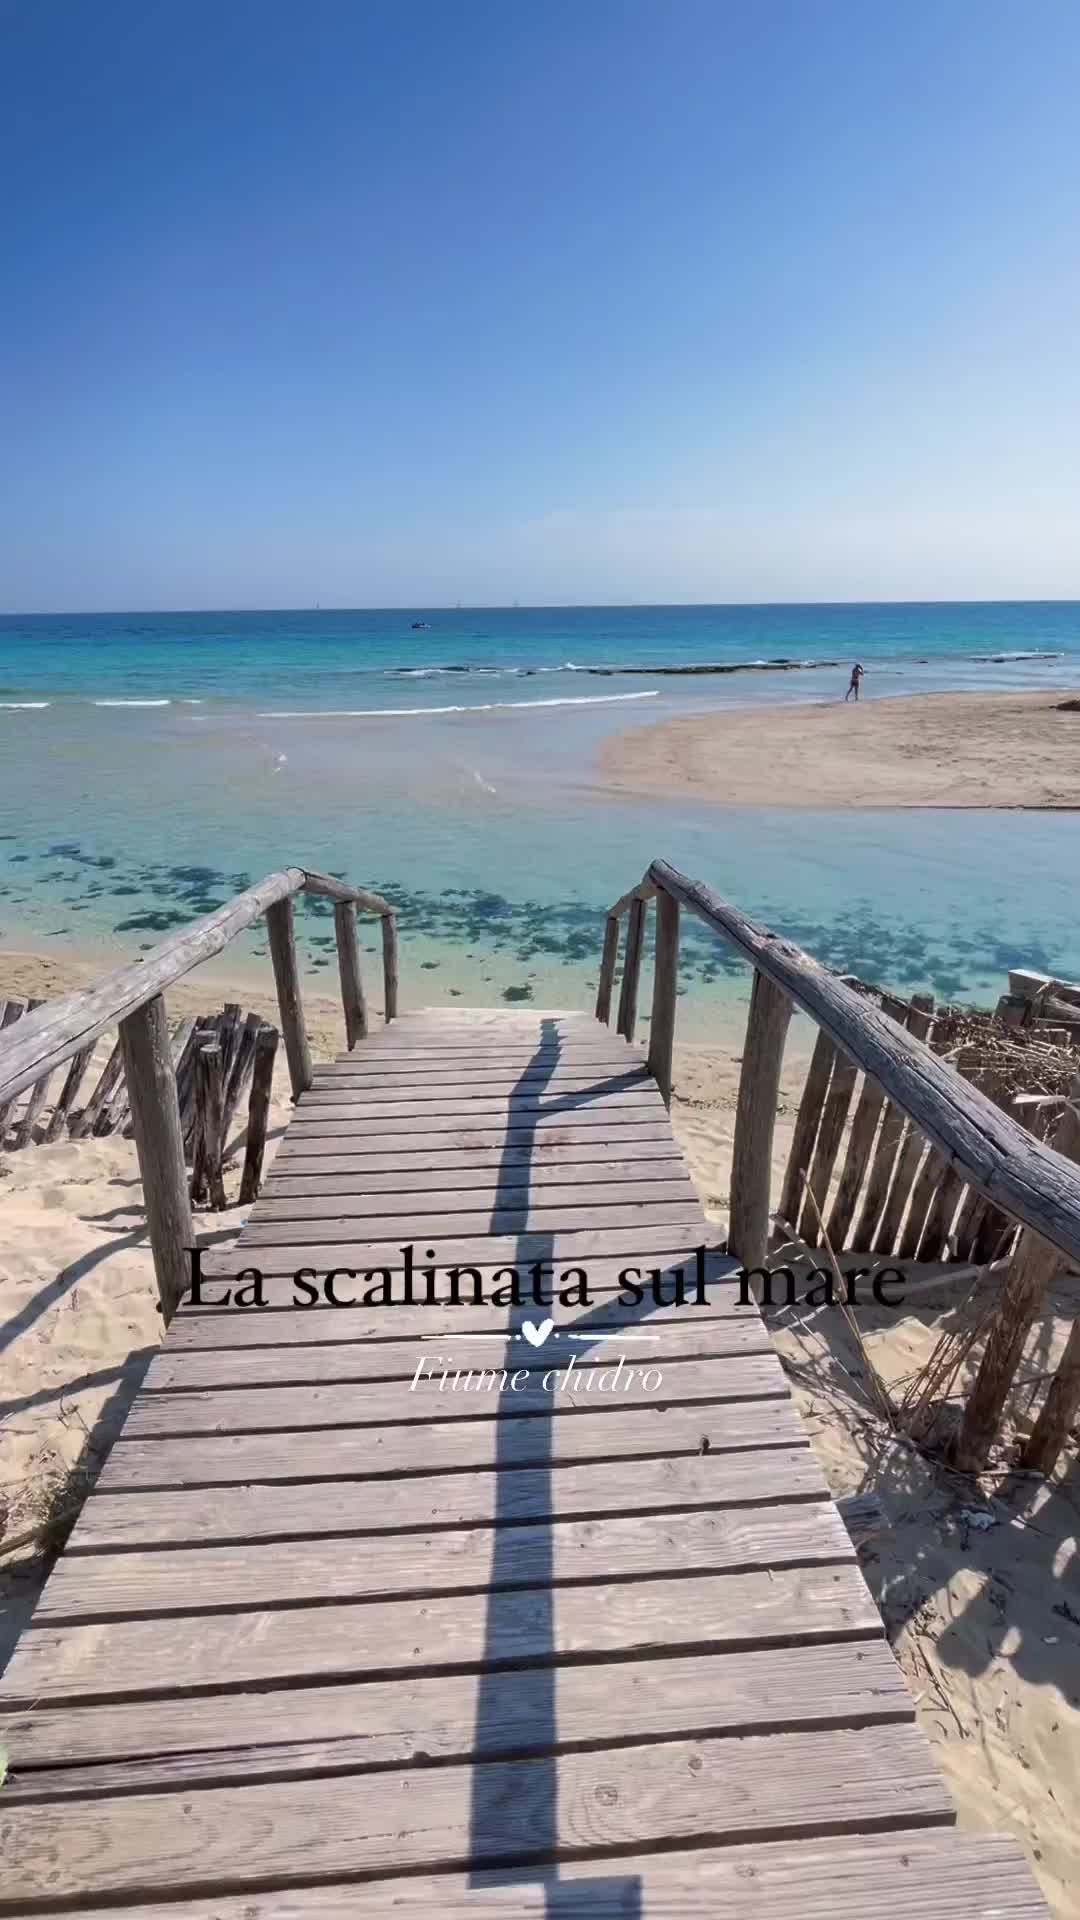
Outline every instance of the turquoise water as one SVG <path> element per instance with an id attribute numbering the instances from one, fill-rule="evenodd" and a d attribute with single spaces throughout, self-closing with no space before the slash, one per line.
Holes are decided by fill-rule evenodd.
<path id="1" fill-rule="evenodd" d="M 831 963 L 897 987 L 960 998 L 995 999 L 1008 966 L 1021 963 L 1080 975 L 1080 923 L 1071 882 L 1077 863 L 1077 821 L 1067 813 L 813 812 L 813 767 L 777 770 L 782 799 L 801 794 L 800 809 L 736 809 L 608 796 L 592 777 L 597 748 L 610 730 L 680 712 L 789 699 L 835 698 L 855 657 L 867 667 L 866 695 L 955 687 L 1080 686 L 1080 605 L 624 609 L 68 617 L 0 620 L 0 904 L 5 944 L 47 950 L 140 950 L 271 868 L 293 860 L 347 873 L 400 903 L 406 992 L 413 1004 L 454 998 L 582 1005 L 595 976 L 603 909 L 660 853 Z M 732 1014 L 743 972 L 709 937 L 688 928 L 683 969 L 687 1030 L 701 1031 Z M 308 964 L 315 977 L 333 968 L 332 923 L 314 902 L 300 916 Z M 266 966 L 253 933 L 233 956 L 236 967 Z M 653 671 L 704 664 L 729 670 L 702 675 Z M 751 664 L 784 659 L 786 671 Z"/>

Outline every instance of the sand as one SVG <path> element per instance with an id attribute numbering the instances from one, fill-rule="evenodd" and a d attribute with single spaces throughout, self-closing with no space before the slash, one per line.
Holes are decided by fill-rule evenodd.
<path id="1" fill-rule="evenodd" d="M 1059 701 L 1078 698 L 1076 689 L 1034 693 L 959 693 L 789 706 L 677 718 L 620 733 L 603 748 L 602 773 L 609 788 L 625 792 L 659 792 L 738 805 L 837 808 L 1080 808 L 1080 711 L 1058 711 Z"/>
<path id="2" fill-rule="evenodd" d="M 991 1474 L 977 1487 L 942 1471 L 892 1439 L 870 1402 L 859 1356 L 835 1311 L 773 1315 L 771 1325 L 800 1410 L 834 1493 L 873 1488 L 885 1503 L 887 1528 L 863 1555 L 863 1565 L 964 1826 L 1010 1831 L 1019 1838 L 1054 1912 L 1064 1920 L 1080 1920 L 1080 1495 L 1076 1461 L 1051 1485 Z M 0 1330 L 0 1547 L 39 1525 L 51 1509 L 77 1504 L 116 1432 L 161 1335 L 133 1144 L 111 1137 L 0 1154 L 0 1268 L 5 1284 Z M 723 1230 L 739 1064 L 732 1050 L 678 1047 L 673 1119 L 707 1213 Z M 885 1378 L 896 1382 L 924 1361 L 953 1304 L 946 1289 L 942 1306 L 924 1302 L 897 1317 L 866 1310 L 859 1316 L 870 1351 Z M 33 1544 L 0 1556 L 0 1668 L 30 1613 L 49 1563 Z M 55 956 L 0 961 L 0 992 L 61 991 L 78 981 Z M 776 1141 L 776 1173 L 784 1166 L 811 1036 L 797 1021 L 785 1068 Z M 1044 1371 L 1062 1345 L 1080 1293 L 1063 1281 L 1034 1336 L 1030 1372 Z M 341 1046 L 340 1013 L 333 1001 L 310 999 L 307 1011 L 317 1058 Z M 175 1013 L 221 1004 L 210 980 L 203 975 L 169 995 Z M 246 1216 L 237 1207 L 199 1220 L 203 1232 L 228 1238 Z M 289 1113 L 283 1064 L 276 1083 L 270 1154 Z M 984 1511 L 994 1523 L 985 1533 L 962 1516 Z M 239 1175 L 234 1167 L 226 1187 L 235 1196 Z"/>

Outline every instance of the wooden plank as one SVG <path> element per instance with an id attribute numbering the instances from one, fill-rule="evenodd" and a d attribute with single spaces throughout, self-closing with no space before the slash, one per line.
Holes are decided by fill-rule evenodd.
<path id="1" fill-rule="evenodd" d="M 644 935 L 646 903 L 640 896 L 635 896 L 629 903 L 626 940 L 617 1021 L 617 1032 L 627 1041 L 633 1042 L 636 1027 L 638 994 Z"/>
<path id="2" fill-rule="evenodd" d="M 668 1157 L 673 1139 L 666 1115 L 629 1123 L 620 1122 L 610 1140 L 590 1122 L 584 1126 L 557 1116 L 529 1125 L 478 1125 L 453 1128 L 430 1135 L 422 1131 L 392 1129 L 392 1152 L 383 1133 L 368 1128 L 358 1137 L 353 1129 L 339 1125 L 321 1133 L 289 1130 L 275 1157 L 275 1169 L 291 1171 L 293 1161 L 346 1155 L 350 1164 L 385 1170 L 452 1164 L 456 1155 L 481 1153 L 501 1157 L 515 1151 L 535 1160 L 562 1152 L 570 1159 L 600 1158 L 654 1150 Z"/>
<path id="3" fill-rule="evenodd" d="M 393 1481 L 320 1481 L 316 1486 L 248 1485 L 241 1501 L 219 1489 L 132 1494 L 93 1493 L 85 1503 L 65 1553 L 158 1545 L 180 1547 L 440 1528 L 527 1525 L 562 1519 L 714 1509 L 827 1499 L 827 1486 L 810 1448 L 769 1449 L 759 1457 L 736 1452 L 640 1461 L 630 1476 L 616 1463 L 596 1463 L 551 1471 L 547 1467 L 478 1474 L 432 1474 Z"/>
<path id="4" fill-rule="evenodd" d="M 195 1597 L 201 1614 L 217 1608 L 281 1607 L 313 1602 L 390 1599 L 394 1597 L 661 1576 L 676 1566 L 686 1575 L 843 1563 L 854 1551 L 835 1507 L 824 1501 L 680 1512 L 676 1519 L 638 1515 L 507 1529 L 496 1556 L 491 1528 L 309 1540 L 300 1554 L 287 1543 L 62 1555 L 44 1588 L 34 1616 L 37 1624 L 182 1612 L 186 1596 Z"/>
<path id="5" fill-rule="evenodd" d="M 908 1123 L 895 1163 L 895 1168 L 874 1245 L 874 1251 L 884 1254 L 894 1252 L 898 1246 L 904 1217 L 913 1185 L 927 1146 L 926 1138 L 915 1125 Z"/>
<path id="6" fill-rule="evenodd" d="M 542 1412 L 549 1416 L 608 1418 L 628 1406 L 675 1406 L 692 1402 L 785 1397 L 788 1391 L 782 1369 L 774 1355 L 749 1355 L 724 1364 L 683 1362 L 664 1375 L 662 1388 L 644 1388 L 638 1375 L 602 1400 L 583 1379 L 603 1367 L 593 1351 L 571 1379 L 559 1378 L 556 1391 L 530 1375 L 518 1390 L 442 1389 L 426 1376 L 412 1393 L 403 1393 L 400 1382 L 328 1387 L 231 1389 L 138 1395 L 124 1429 L 131 1438 L 175 1436 L 205 1432 L 253 1432 L 320 1427 L 372 1426 L 501 1417 L 515 1418 Z M 641 1368 L 652 1368 L 657 1363 L 651 1357 Z"/>
<path id="7" fill-rule="evenodd" d="M 621 1177 L 609 1179 L 607 1166 L 596 1162 L 569 1181 L 561 1178 L 532 1181 L 527 1169 L 517 1168 L 512 1178 L 489 1177 L 462 1184 L 461 1174 L 446 1176 L 436 1188 L 417 1181 L 402 1190 L 387 1182 L 371 1190 L 355 1176 L 352 1183 L 338 1182 L 327 1192 L 320 1183 L 300 1182 L 315 1191 L 299 1191 L 286 1175 L 267 1188 L 255 1218 L 260 1222 L 278 1219 L 346 1219 L 465 1211 L 486 1213 L 494 1226 L 497 1213 L 510 1210 L 519 1216 L 529 1208 L 570 1208 L 587 1215 L 593 1207 L 631 1206 L 636 1210 L 658 1204 L 698 1205 L 687 1170 L 675 1159 L 653 1165 L 641 1159 L 623 1168 Z"/>
<path id="8" fill-rule="evenodd" d="M 566 1267 L 623 1253 L 628 1266 L 641 1271 L 659 1264 L 666 1268 L 679 1259 L 692 1259 L 696 1246 L 708 1247 L 712 1229 L 688 1207 L 683 1222 L 645 1228 L 584 1227 L 573 1231 L 483 1235 L 439 1242 L 436 1265 L 443 1271 L 454 1265 L 518 1266 L 522 1270 L 535 1261 Z M 201 1263 L 206 1277 L 233 1274 L 254 1264 L 266 1274 L 291 1275 L 299 1268 L 313 1267 L 322 1275 L 330 1265 L 344 1271 L 402 1270 L 402 1235 L 392 1241 L 342 1242 L 330 1261 L 323 1247 L 299 1231 L 290 1238 L 256 1247 L 246 1238 L 235 1248 L 208 1252 Z M 417 1265 L 424 1259 L 428 1242 L 417 1243 Z"/>
<path id="9" fill-rule="evenodd" d="M 414 1242 L 434 1243 L 473 1234 L 549 1234 L 575 1231 L 584 1217 L 603 1231 L 632 1236 L 640 1228 L 678 1227 L 680 1231 L 693 1231 L 693 1216 L 697 1204 L 692 1191 L 667 1200 L 651 1198 L 640 1203 L 626 1196 L 631 1189 L 615 1187 L 603 1205 L 579 1196 L 550 1204 L 527 1200 L 525 1204 L 468 1209 L 452 1212 L 438 1211 L 438 1202 L 431 1202 L 432 1211 L 423 1211 L 423 1201 L 412 1195 L 402 1210 L 387 1209 L 369 1216 L 354 1215 L 341 1201 L 307 1202 L 310 1212 L 301 1211 L 305 1202 L 268 1203 L 245 1227 L 243 1245 L 252 1248 L 270 1244 L 290 1244 L 302 1239 L 310 1247 L 341 1244 L 367 1232 L 378 1241 L 399 1235 Z M 704 1215 L 700 1216 L 702 1235 L 706 1230 Z"/>
<path id="10" fill-rule="evenodd" d="M 509 1284 L 504 1270 L 508 1259 L 520 1275 L 519 1299 L 529 1304 L 546 1304 L 550 1312 L 558 1298 L 591 1307 L 611 1294 L 632 1298 L 635 1283 L 651 1309 L 676 1302 L 703 1306 L 715 1293 L 723 1302 L 737 1298 L 739 1266 L 725 1251 L 690 1237 L 664 1247 L 650 1247 L 642 1236 L 633 1255 L 593 1249 L 583 1275 L 578 1254 L 564 1252 L 567 1236 L 548 1237 L 542 1251 L 528 1261 L 523 1253 L 507 1254 L 508 1240 L 470 1242 L 477 1256 L 464 1264 L 481 1275 L 483 1310 L 503 1310 L 514 1296 L 505 1292 L 496 1299 L 496 1288 Z M 426 1249 L 413 1249 L 411 1282 L 406 1271 L 408 1247 L 398 1242 L 376 1270 L 365 1257 L 358 1265 L 358 1273 L 389 1271 L 392 1275 L 390 1299 L 377 1301 L 397 1314 L 404 1306 L 462 1306 L 467 1279 L 455 1298 L 447 1277 L 450 1268 L 440 1255 L 431 1285 L 427 1277 L 432 1262 L 420 1263 Z M 260 1249 L 257 1264 L 265 1276 L 263 1305 L 268 1308 L 301 1307 L 310 1315 L 327 1305 L 321 1291 L 315 1306 L 306 1292 L 293 1297 L 292 1278 L 298 1265 L 292 1249 Z M 243 1242 L 201 1253 L 201 1273 L 209 1282 L 234 1276 L 252 1265 L 252 1254 Z M 212 1311 L 224 1302 L 220 1288 L 205 1288 L 197 1307 Z M 377 1322 L 373 1306 L 361 1293 L 357 1304 Z M 321 1275 L 329 1264 L 321 1253 L 316 1264 Z M 482 1310 L 469 1294 L 470 1313 Z M 658 1237 L 671 1240 L 665 1229 Z"/>
<path id="11" fill-rule="evenodd" d="M 97 1485 L 102 1492 L 171 1487 L 233 1485 L 458 1471 L 567 1466 L 585 1460 L 627 1461 L 808 1445 L 806 1432 L 787 1400 L 765 1399 L 708 1406 L 654 1408 L 607 1415 L 603 1420 L 552 1421 L 540 1416 L 515 1420 L 509 1433 L 505 1422 L 485 1420 L 338 1430 L 330 1449 L 321 1430 L 295 1430 L 251 1436 L 188 1434 L 182 1440 L 119 1438 L 111 1449 Z"/>
<path id="12" fill-rule="evenodd" d="M 758 970 L 753 981 L 739 1083 L 733 1141 L 729 1214 L 729 1248 L 747 1268 L 759 1268 L 764 1264 L 769 1244 L 772 1149 L 784 1049 L 792 1008 L 791 999 Z"/>
<path id="13" fill-rule="evenodd" d="M 625 1084 L 649 1083 L 650 1075 L 643 1061 L 606 1055 L 583 1058 L 538 1060 L 531 1053 L 516 1061 L 497 1060 L 487 1061 L 470 1053 L 457 1063 L 440 1054 L 430 1061 L 371 1060 L 362 1048 L 345 1063 L 322 1064 L 315 1069 L 312 1091 L 334 1092 L 351 1088 L 376 1090 L 389 1085 L 424 1093 L 428 1087 L 445 1085 L 468 1087 L 495 1082 L 509 1087 L 554 1084 L 590 1084 L 612 1075 Z"/>
<path id="14" fill-rule="evenodd" d="M 350 1088 L 335 1096 L 312 1090 L 300 1099 L 295 1119 L 296 1125 L 333 1119 L 382 1120 L 401 1117 L 426 1124 L 437 1115 L 461 1115 L 467 1120 L 489 1115 L 497 1117 L 551 1113 L 576 1115 L 580 1108 L 609 1112 L 663 1109 L 663 1104 L 652 1081 L 636 1074 L 625 1076 L 622 1084 L 595 1083 L 591 1078 L 580 1087 L 534 1089 L 531 1083 L 517 1091 L 515 1082 L 504 1089 L 473 1089 L 451 1084 L 444 1090 L 410 1091 L 399 1094 L 392 1088 L 367 1095 Z"/>
<path id="15" fill-rule="evenodd" d="M 267 1025 L 260 1025 L 255 1041 L 252 1069 L 252 1082 L 248 1111 L 247 1134 L 239 1197 L 240 1205 L 250 1205 L 257 1198 L 261 1184 L 274 1069 L 279 1037 L 277 1029 Z"/>
<path id="16" fill-rule="evenodd" d="M 135 1794 L 114 1799 L 14 1805 L 5 1816 L 7 1874 L 3 1898 L 10 1912 L 33 1900 L 180 1892 L 194 1885 L 225 1891 L 272 1885 L 288 1878 L 324 1879 L 426 1865 L 463 1868 L 483 1861 L 521 1862 L 552 1853 L 569 1858 L 634 1844 L 685 1843 L 704 1836 L 743 1839 L 951 1823 L 954 1817 L 925 1740 L 913 1727 L 892 1725 L 874 1728 L 683 1741 L 566 1754 L 560 1759 L 557 1798 L 545 1758 L 442 1766 L 411 1774 L 395 1770 L 287 1783 L 263 1782 L 176 1794 Z"/>
<path id="17" fill-rule="evenodd" d="M 825 1098 L 837 1052 L 826 1034 L 818 1032 L 797 1114 L 780 1201 L 779 1217 L 791 1227 L 795 1227 L 804 1199 L 803 1179 L 809 1172 Z"/>
<path id="18" fill-rule="evenodd" d="M 13 1773 L 5 1789 L 5 1805 L 24 1794 L 151 1789 L 162 1775 L 172 1783 L 219 1783 L 290 1772 L 325 1773 L 405 1764 L 421 1755 L 440 1762 L 521 1750 L 528 1721 L 554 1687 L 555 1720 L 547 1743 L 555 1749 L 614 1740 L 763 1732 L 835 1725 L 864 1726 L 911 1721 L 914 1713 L 909 1692 L 884 1640 L 675 1657 L 613 1672 L 607 1663 L 525 1671 L 501 1689 L 474 1673 L 266 1692 L 172 1701 L 164 1714 L 158 1701 L 17 1712 L 4 1728 Z M 87 1774 L 86 1762 L 114 1762 Z M 46 1782 L 36 1770 L 57 1769 Z"/>
<path id="19" fill-rule="evenodd" d="M 399 990 L 399 974 L 396 915 L 391 911 L 381 915 L 381 937 L 383 964 L 384 1004 L 384 1018 L 387 1023 L 393 1022 L 398 1016 Z"/>
<path id="20" fill-rule="evenodd" d="M 828 1238 L 835 1253 L 846 1248 L 856 1205 L 873 1149 L 880 1116 L 885 1102 L 883 1089 L 870 1077 L 864 1076 L 852 1123 L 843 1166 L 827 1224 Z"/>
<path id="21" fill-rule="evenodd" d="M 599 1364 L 624 1353 L 628 1362 L 669 1366 L 700 1357 L 721 1361 L 734 1355 L 773 1351 L 769 1335 L 759 1316 L 696 1321 L 694 1309 L 686 1309 L 681 1323 L 638 1322 L 626 1338 L 610 1332 L 591 1346 L 585 1338 L 554 1329 L 540 1348 L 522 1334 L 476 1337 L 467 1317 L 450 1336 L 436 1334 L 300 1345 L 287 1353 L 278 1348 L 231 1348 L 221 1352 L 194 1353 L 169 1346 L 152 1360 L 142 1391 L 204 1390 L 219 1386 L 275 1386 L 384 1379 L 411 1380 L 421 1356 L 441 1357 L 460 1370 L 506 1364 L 516 1369 L 541 1370 L 566 1364 L 571 1353 L 579 1365 L 585 1356 Z"/>
<path id="22" fill-rule="evenodd" d="M 93 1045 L 79 1051 L 71 1060 L 45 1134 L 45 1143 L 52 1143 L 60 1137 L 73 1106 L 83 1079 L 92 1059 Z"/>
<path id="23" fill-rule="evenodd" d="M 677 901 L 661 891 L 657 896 L 654 961 L 654 977 L 648 1055 L 648 1067 L 658 1086 L 666 1105 L 670 1106 L 672 1090 L 672 1068 L 677 1000 L 680 910 Z"/>
<path id="24" fill-rule="evenodd" d="M 412 1162 L 391 1164 L 386 1170 L 375 1170 L 370 1159 L 356 1163 L 347 1155 L 282 1164 L 276 1161 L 264 1186 L 264 1201 L 325 1196 L 372 1198 L 389 1195 L 524 1192 L 588 1190 L 594 1183 L 640 1183 L 651 1180 L 690 1186 L 684 1162 L 673 1142 L 670 1154 L 658 1155 L 649 1144 L 630 1148 L 621 1160 L 607 1157 L 611 1151 L 598 1142 L 591 1159 L 570 1159 L 571 1149 L 555 1149 L 535 1161 L 527 1149 L 510 1149 L 504 1153 L 442 1156 L 449 1164 L 417 1169 Z"/>
<path id="25" fill-rule="evenodd" d="M 817 1209 L 826 1216 L 829 1188 L 857 1076 L 855 1064 L 839 1053 L 834 1063 L 820 1122 L 798 1229 L 801 1238 L 813 1247 L 821 1244 L 821 1227 Z"/>
<path id="26" fill-rule="evenodd" d="M 981 1832 L 971 1834 L 938 1828 L 897 1834 L 731 1846 L 575 1860 L 567 1878 L 580 1887 L 579 1914 L 602 1920 L 694 1914 L 703 1920 L 886 1920 L 908 1920 L 914 1910 L 922 1920 L 1050 1920 L 1017 1841 Z M 402 1920 L 481 1915 L 483 1920 L 549 1920 L 555 1883 L 532 1868 L 502 1869 L 484 1885 L 471 1875 L 417 1876 L 156 1904 L 125 1908 L 127 1920 L 381 1920 L 391 1911 Z M 115 1920 L 115 1908 L 82 1910 L 82 1920 Z M 564 1914 L 572 1913 L 567 1888 L 556 1893 Z"/>
<path id="27" fill-rule="evenodd" d="M 36 1620 L 20 1638 L 0 1683 L 3 1714 L 39 1703 L 182 1695 L 194 1691 L 306 1680 L 338 1681 L 470 1669 L 493 1671 L 616 1655 L 625 1660 L 681 1650 L 705 1652 L 881 1638 L 881 1620 L 855 1560 L 839 1565 L 657 1579 L 511 1591 L 499 1598 L 497 1633 L 493 1633 L 488 1595 L 412 1595 L 393 1602 L 188 1616 L 198 1623 L 192 1632 L 166 1628 L 159 1617 L 53 1628 Z M 162 1659 L 164 1633 L 168 1634 L 168 1661 Z"/>
<path id="28" fill-rule="evenodd" d="M 185 1307 L 171 1326 L 167 1354 L 230 1348 L 255 1349 L 377 1341 L 434 1338 L 445 1334 L 496 1333 L 509 1331 L 514 1313 L 507 1307 L 478 1307 L 464 1300 L 456 1306 L 396 1305 L 383 1311 L 370 1309 L 286 1308 L 203 1310 Z M 752 1299 L 742 1306 L 736 1287 L 716 1287 L 707 1290 L 700 1305 L 692 1296 L 681 1306 L 673 1299 L 658 1307 L 650 1298 L 645 1305 L 627 1295 L 591 1288 L 588 1308 L 555 1299 L 543 1311 L 559 1329 L 574 1325 L 577 1332 L 623 1328 L 685 1327 L 688 1320 L 708 1325 L 719 1320 L 755 1320 L 760 1316 Z"/>

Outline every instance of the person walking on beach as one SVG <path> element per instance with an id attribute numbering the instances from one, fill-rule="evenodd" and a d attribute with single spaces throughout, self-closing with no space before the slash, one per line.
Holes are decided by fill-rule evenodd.
<path id="1" fill-rule="evenodd" d="M 849 685 L 845 697 L 845 704 L 853 695 L 857 703 L 859 699 L 860 684 L 864 673 L 864 668 L 860 663 L 856 663 L 852 669 Z"/>

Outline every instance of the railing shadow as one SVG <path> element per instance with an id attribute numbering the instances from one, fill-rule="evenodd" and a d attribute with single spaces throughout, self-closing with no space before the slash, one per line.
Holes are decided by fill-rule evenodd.
<path id="1" fill-rule="evenodd" d="M 544 1390 L 537 1368 L 524 1390 L 504 1389 L 497 1412 L 538 1414 L 545 1422 L 538 1448 L 536 1419 L 497 1418 L 494 1529 L 483 1671 L 479 1680 L 475 1728 L 470 1840 L 472 1887 L 521 1884 L 523 1857 L 536 1859 L 526 1877 L 545 1889 L 545 1911 L 553 1919 L 594 1909 L 636 1920 L 642 1911 L 642 1887 L 636 1874 L 565 1878 L 558 1859 L 558 1686 L 552 1479 L 555 1390 Z M 555 1026 L 547 1021 L 536 1053 L 510 1095 L 506 1134 L 514 1138 L 513 1160 L 501 1162 L 495 1185 L 522 1188 L 507 1222 L 505 1205 L 499 1208 L 499 1232 L 518 1234 L 518 1268 L 553 1261 L 556 1233 L 529 1231 L 528 1216 L 533 1190 L 528 1174 L 540 1124 L 587 1107 L 596 1097 L 628 1083 L 622 1074 L 537 1104 L 560 1059 Z M 554 1328 L 548 1339 L 560 1343 L 547 1364 L 556 1373 L 583 1355 L 581 1335 L 612 1329 L 611 1305 L 593 1304 L 571 1323 Z M 544 1316 L 531 1306 L 511 1309 L 504 1365 L 510 1377 L 522 1364 L 522 1326 Z M 528 1587 L 535 1666 L 491 1671 L 520 1653 L 521 1587 Z M 523 1515 L 520 1492 L 512 1493 L 510 1468 L 530 1465 L 530 1509 Z M 641 1303 L 619 1311 L 618 1324 L 628 1327 L 646 1319 L 658 1304 L 648 1294 Z M 512 1766 L 497 1763 L 508 1724 L 518 1729 Z M 604 1412 L 565 1413 L 564 1419 L 603 1419 Z M 499 1868 L 499 1856 L 519 1862 L 512 1868 Z M 634 1082 L 650 1083 L 635 1071 Z M 523 1143 L 530 1157 L 521 1161 Z"/>

